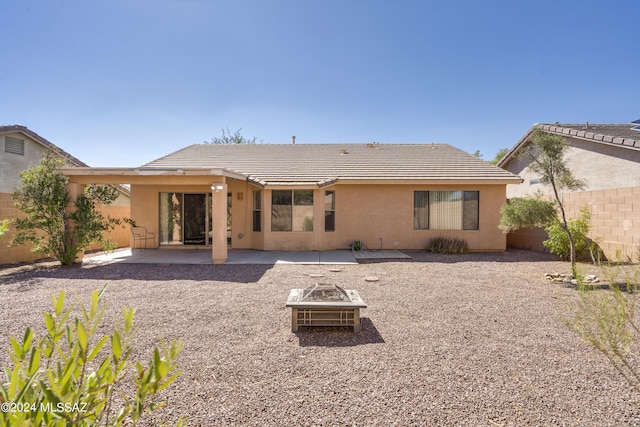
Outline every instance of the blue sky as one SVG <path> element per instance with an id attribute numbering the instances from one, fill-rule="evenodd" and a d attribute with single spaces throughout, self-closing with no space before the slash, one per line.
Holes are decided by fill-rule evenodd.
<path id="1" fill-rule="evenodd" d="M 445 0 L 323 0 L 13 0 L 3 2 L 0 14 L 0 47 L 4 55 L 0 72 L 0 125 L 23 124 L 91 166 L 135 167 L 194 143 L 207 141 L 228 129 L 267 143 L 290 143 L 293 134 L 299 143 L 379 142 L 384 143 L 448 143 L 470 152 L 480 150 L 485 159 L 491 159 L 500 147 L 510 147 L 535 123 L 625 123 L 640 118 L 638 70 L 640 65 L 637 30 L 640 2 L 635 0 L 583 1 Z"/>

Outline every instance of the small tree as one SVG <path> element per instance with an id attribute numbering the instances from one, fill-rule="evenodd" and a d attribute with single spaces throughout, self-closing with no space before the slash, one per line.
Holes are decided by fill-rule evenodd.
<path id="1" fill-rule="evenodd" d="M 510 151 L 509 148 L 500 148 L 494 157 L 490 162 L 491 164 L 496 165 L 500 162 L 505 155 Z"/>
<path id="2" fill-rule="evenodd" d="M 238 144 L 256 144 L 258 138 L 254 137 L 250 139 L 245 137 L 241 133 L 241 128 L 232 134 L 229 130 L 222 129 L 222 137 L 215 137 L 208 143 L 211 144 L 229 145 Z"/>
<path id="3" fill-rule="evenodd" d="M 68 178 L 59 172 L 58 168 L 64 165 L 64 160 L 48 156 L 38 165 L 20 173 L 21 187 L 13 193 L 13 198 L 16 206 L 25 216 L 13 220 L 17 233 L 11 243 L 12 247 L 30 242 L 33 246 L 33 251 L 41 253 L 46 256 L 52 256 L 65 265 L 72 264 L 80 252 L 93 242 L 102 242 L 105 231 L 112 229 L 120 223 L 120 219 L 104 218 L 96 208 L 99 203 L 110 204 L 117 198 L 117 191 L 111 187 L 88 187 L 74 202 L 75 208 L 71 213 L 67 209 L 70 199 L 67 189 Z"/>
<path id="4" fill-rule="evenodd" d="M 568 147 L 568 143 L 563 137 L 547 133 L 537 128 L 533 134 L 529 150 L 524 154 L 530 161 L 529 167 L 531 171 L 538 173 L 541 177 L 541 183 L 550 185 L 553 191 L 554 198 L 557 206 L 560 212 L 562 230 L 566 233 L 570 246 L 570 259 L 573 275 L 577 278 L 575 242 L 568 224 L 565 207 L 561 197 L 562 190 L 577 190 L 584 187 L 584 182 L 576 178 L 566 164 L 564 156 Z"/>

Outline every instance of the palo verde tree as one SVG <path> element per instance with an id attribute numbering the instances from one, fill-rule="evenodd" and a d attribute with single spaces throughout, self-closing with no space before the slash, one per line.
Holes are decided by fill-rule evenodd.
<path id="1" fill-rule="evenodd" d="M 21 187 L 13 193 L 13 198 L 16 206 L 25 216 L 11 220 L 17 232 L 11 243 L 12 247 L 30 242 L 33 246 L 32 251 L 41 253 L 46 256 L 52 256 L 64 265 L 72 265 L 78 254 L 93 242 L 103 242 L 104 232 L 112 229 L 120 223 L 119 219 L 104 217 L 97 209 L 98 204 L 111 204 L 117 197 L 117 190 L 111 187 L 90 186 L 73 201 L 71 201 L 67 189 L 68 178 L 57 169 L 64 165 L 64 160 L 51 156 L 42 159 L 40 164 L 20 173 Z M 73 202 L 74 209 L 68 209 L 69 203 Z"/>
<path id="2" fill-rule="evenodd" d="M 584 182 L 575 177 L 567 165 L 564 158 L 569 143 L 561 136 L 547 133 L 537 128 L 533 133 L 529 149 L 523 154 L 529 161 L 529 170 L 540 175 L 540 182 L 551 186 L 555 202 L 560 214 L 560 225 L 569 240 L 570 250 L 569 258 L 574 276 L 577 277 L 576 264 L 576 255 L 575 242 L 569 226 L 565 209 L 561 194 L 565 190 L 575 191 L 584 187 Z"/>

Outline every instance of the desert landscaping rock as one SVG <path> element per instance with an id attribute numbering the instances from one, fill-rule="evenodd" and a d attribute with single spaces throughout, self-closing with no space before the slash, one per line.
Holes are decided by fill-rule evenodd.
<path id="1" fill-rule="evenodd" d="M 545 280 L 544 272 L 570 272 L 569 264 L 553 261 L 545 255 L 513 250 L 496 254 L 439 255 L 428 253 L 411 253 L 415 261 L 340 266 L 342 274 L 330 276 L 335 285 L 357 290 L 369 306 L 361 311 L 363 331 L 356 335 L 348 328 L 302 328 L 298 334 L 291 333 L 291 317 L 284 304 L 291 288 L 305 288 L 314 282 L 303 265 L 174 265 L 162 268 L 154 265 L 113 264 L 78 268 L 63 268 L 50 264 L 0 269 L 0 366 L 10 366 L 8 336 L 22 337 L 27 326 L 35 326 L 36 334 L 44 334 L 42 312 L 50 309 L 51 295 L 65 288 L 69 299 L 88 299 L 92 290 L 108 285 L 104 332 L 112 321 L 120 318 L 122 305 L 136 307 L 135 359 L 144 361 L 162 340 L 182 339 L 184 346 L 178 362 L 183 375 L 162 395 L 168 404 L 143 425 L 174 424 L 180 416 L 194 426 L 463 426 L 621 426 L 640 425 L 640 396 L 633 393 L 604 356 L 570 333 L 563 324 L 564 306 L 578 296 L 574 288 Z M 383 277 L 385 286 L 371 286 L 362 280 L 369 276 Z"/>

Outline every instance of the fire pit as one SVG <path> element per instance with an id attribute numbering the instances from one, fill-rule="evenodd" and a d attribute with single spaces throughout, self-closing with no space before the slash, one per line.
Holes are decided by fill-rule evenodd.
<path id="1" fill-rule="evenodd" d="M 360 308 L 366 308 L 366 304 L 355 290 L 346 290 L 334 284 L 328 283 L 317 283 L 305 289 L 292 289 L 287 300 L 286 307 L 292 307 L 292 332 L 298 332 L 299 326 L 352 326 L 355 334 L 362 330 L 360 319 Z"/>

